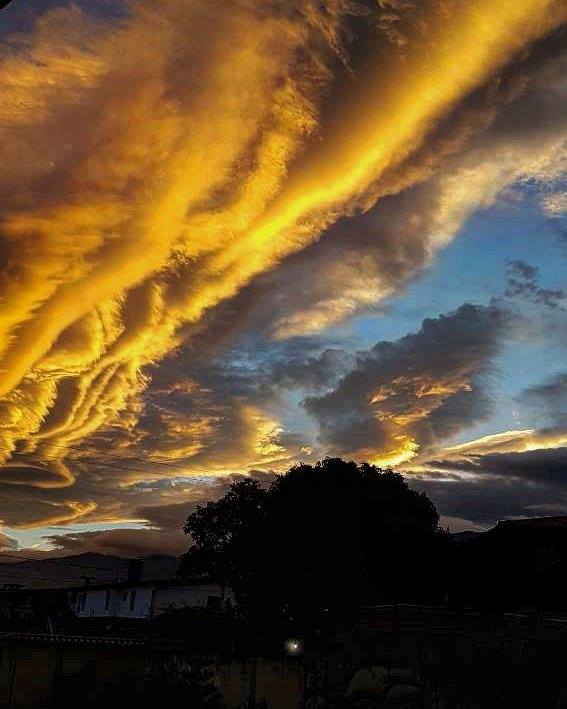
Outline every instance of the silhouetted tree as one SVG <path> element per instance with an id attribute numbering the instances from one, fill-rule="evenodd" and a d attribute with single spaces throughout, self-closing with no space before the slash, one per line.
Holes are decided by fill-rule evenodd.
<path id="1" fill-rule="evenodd" d="M 217 501 L 198 506 L 195 512 L 189 516 L 183 530 L 192 538 L 193 544 L 181 560 L 180 574 L 200 577 L 209 576 L 221 583 L 229 585 L 236 591 L 243 590 L 248 586 L 250 574 L 256 562 L 257 535 L 261 533 L 265 525 L 265 511 L 267 492 L 253 479 L 244 479 L 231 485 L 227 493 Z"/>
<path id="2" fill-rule="evenodd" d="M 192 537 L 193 545 L 182 559 L 181 574 L 215 576 L 234 590 L 241 605 L 261 626 L 269 618 L 272 629 L 278 621 L 304 624 L 308 618 L 321 628 L 327 623 L 336 624 L 361 603 L 375 602 L 379 598 L 414 601 L 434 598 L 442 586 L 440 577 L 446 537 L 438 528 L 438 515 L 432 502 L 422 493 L 412 490 L 402 476 L 390 470 L 383 471 L 374 466 L 335 459 L 326 459 L 314 465 L 297 465 L 276 479 L 267 490 L 251 479 L 235 483 L 223 498 L 199 507 L 188 519 L 184 529 Z"/>
<path id="3" fill-rule="evenodd" d="M 152 641 L 158 643 L 165 637 L 168 641 L 175 640 L 177 647 L 182 647 L 186 653 L 196 656 L 210 656 L 214 653 L 218 656 L 230 656 L 235 647 L 236 641 L 243 634 L 242 619 L 231 613 L 200 608 L 182 607 L 173 607 L 160 614 L 150 621 L 148 629 L 148 635 Z"/>

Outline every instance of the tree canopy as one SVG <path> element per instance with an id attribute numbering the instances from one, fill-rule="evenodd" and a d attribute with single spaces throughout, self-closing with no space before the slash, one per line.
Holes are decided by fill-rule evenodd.
<path id="1" fill-rule="evenodd" d="M 180 574 L 191 576 L 211 576 L 231 587 L 241 605 L 259 617 L 314 618 L 320 623 L 326 615 L 337 614 L 343 607 L 382 600 L 424 600 L 439 592 L 444 534 L 439 530 L 437 510 L 427 496 L 412 489 L 400 474 L 370 465 L 329 458 L 313 465 L 303 464 L 293 467 L 266 488 L 250 477 L 234 483 L 221 499 L 201 505 L 188 519 L 184 531 L 191 537 L 192 545 L 182 559 Z"/>

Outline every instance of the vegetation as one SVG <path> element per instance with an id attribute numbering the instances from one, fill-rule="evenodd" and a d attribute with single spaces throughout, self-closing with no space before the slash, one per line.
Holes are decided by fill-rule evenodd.
<path id="1" fill-rule="evenodd" d="M 290 625 L 323 627 L 349 621 L 349 615 L 361 605 L 383 600 L 416 601 L 433 600 L 440 594 L 447 535 L 438 528 L 438 515 L 432 502 L 423 494 L 411 489 L 404 478 L 395 472 L 339 459 L 326 459 L 314 465 L 298 464 L 265 488 L 251 478 L 236 482 L 220 500 L 201 505 L 188 519 L 184 529 L 193 543 L 182 559 L 180 574 L 191 577 L 212 576 L 233 590 L 244 614 L 253 624 L 274 629 L 278 624 L 289 633 Z"/>

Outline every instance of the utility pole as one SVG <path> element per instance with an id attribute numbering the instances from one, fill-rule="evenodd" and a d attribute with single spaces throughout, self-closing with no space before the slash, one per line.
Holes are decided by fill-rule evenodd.
<path id="1" fill-rule="evenodd" d="M 8 700 L 8 706 L 11 707 L 13 706 L 14 698 L 14 692 L 16 676 L 17 668 L 17 650 L 14 646 L 14 653 L 10 660 Z"/>
<path id="2" fill-rule="evenodd" d="M 256 709 L 256 696 L 257 676 L 258 654 L 257 648 L 255 648 L 251 661 L 250 670 L 249 685 L 248 702 L 247 709 Z"/>

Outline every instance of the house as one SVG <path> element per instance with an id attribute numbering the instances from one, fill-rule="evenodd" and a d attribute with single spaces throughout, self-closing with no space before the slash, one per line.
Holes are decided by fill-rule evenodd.
<path id="1" fill-rule="evenodd" d="M 152 579 L 143 578 L 143 561 L 134 559 L 129 561 L 127 578 L 96 582 L 92 577 L 84 576 L 82 585 L 42 588 L 5 588 L 0 590 L 0 630 L 40 631 L 69 628 L 76 625 L 76 621 L 85 621 L 92 631 L 93 625 L 89 619 L 99 619 L 105 628 L 109 627 L 108 621 L 115 619 L 131 625 L 141 620 L 152 619 L 170 609 L 187 608 L 222 609 L 231 595 L 217 583 L 207 579 L 192 581 L 171 577 Z"/>
<path id="2" fill-rule="evenodd" d="M 534 608 L 560 610 L 567 609 L 567 516 L 562 516 L 499 521 L 495 527 L 455 546 L 452 586 L 449 593 L 456 608 L 465 605 L 486 609 L 515 611 L 524 608 Z"/>
<path id="3" fill-rule="evenodd" d="M 68 604 L 67 591 L 61 588 L 39 589 L 5 587 L 0 590 L 0 632 L 13 631 L 54 632 L 54 628 L 63 625 L 72 616 Z"/>
<path id="4" fill-rule="evenodd" d="M 198 581 L 189 581 L 181 579 L 139 581 L 133 580 L 121 582 L 90 584 L 68 590 L 70 608 L 78 618 L 110 618 L 133 619 L 151 619 L 171 609 L 183 607 L 216 609 L 220 608 L 227 599 L 227 594 L 219 584 L 208 580 Z"/>

